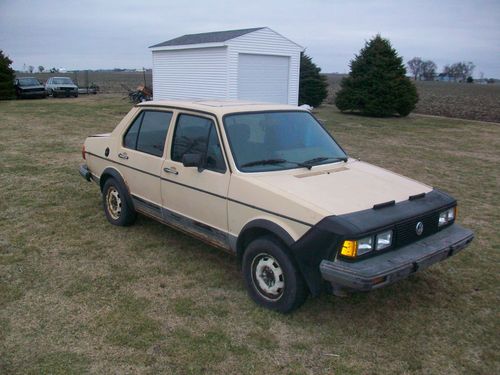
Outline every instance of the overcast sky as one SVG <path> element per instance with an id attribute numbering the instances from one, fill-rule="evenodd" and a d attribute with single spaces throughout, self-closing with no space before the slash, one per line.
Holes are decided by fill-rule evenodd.
<path id="1" fill-rule="evenodd" d="M 139 0 L 91 1 L 55 0 L 34 1 L 22 0 L 0 0 L 0 47 L 14 62 L 14 69 L 23 69 L 24 65 L 52 67 L 63 67 L 67 69 L 128 68 L 152 67 L 152 58 L 148 46 L 185 34 L 233 29 L 267 26 L 303 46 L 323 72 L 349 72 L 348 63 L 370 37 L 377 33 L 389 39 L 406 61 L 415 56 L 436 61 L 439 71 L 446 64 L 462 61 L 472 61 L 476 64 L 475 77 L 483 72 L 486 77 L 500 78 L 500 0 L 476 0 L 472 1 L 450 0 L 435 1 L 377 0 L 342 1 L 326 0 L 271 0 L 221 1 L 197 0 L 155 1 Z"/>

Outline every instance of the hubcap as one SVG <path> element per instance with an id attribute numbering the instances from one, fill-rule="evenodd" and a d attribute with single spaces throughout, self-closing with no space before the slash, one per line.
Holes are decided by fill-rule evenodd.
<path id="1" fill-rule="evenodd" d="M 108 211 L 111 217 L 115 220 L 119 219 L 121 212 L 122 206 L 122 202 L 121 200 L 118 192 L 114 186 L 111 186 L 108 190 L 106 198 L 106 202 Z"/>
<path id="2" fill-rule="evenodd" d="M 282 297 L 285 285 L 285 281 L 283 271 L 276 259 L 268 254 L 260 254 L 252 261 L 252 280 L 258 292 L 264 297 L 271 300 L 277 300 Z"/>

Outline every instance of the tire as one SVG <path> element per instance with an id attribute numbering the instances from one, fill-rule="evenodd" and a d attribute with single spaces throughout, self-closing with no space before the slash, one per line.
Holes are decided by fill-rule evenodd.
<path id="1" fill-rule="evenodd" d="M 51 96 L 54 98 L 56 98 L 56 95 L 52 89 L 50 89 L 49 94 Z"/>
<path id="2" fill-rule="evenodd" d="M 73 96 L 76 98 L 78 98 L 79 94 L 78 93 Z"/>
<path id="3" fill-rule="evenodd" d="M 137 214 L 136 213 L 130 202 L 127 191 L 122 186 L 122 185 L 112 178 L 108 178 L 104 184 L 102 198 L 103 196 L 103 202 L 105 214 L 109 222 L 114 225 L 121 226 L 128 226 L 134 223 Z"/>
<path id="4" fill-rule="evenodd" d="M 308 289 L 302 276 L 294 263 L 287 253 L 286 247 L 279 240 L 272 236 L 263 236 L 252 241 L 245 250 L 243 257 L 243 273 L 246 286 L 250 297 L 259 305 L 283 313 L 287 313 L 292 311 L 302 305 L 305 301 L 308 295 Z"/>

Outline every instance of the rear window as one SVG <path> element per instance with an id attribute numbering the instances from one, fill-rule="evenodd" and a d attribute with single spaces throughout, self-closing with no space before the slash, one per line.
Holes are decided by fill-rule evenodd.
<path id="1" fill-rule="evenodd" d="M 132 149 L 156 156 L 162 157 L 167 133 L 172 116 L 172 112 L 154 111 L 147 110 L 141 112 L 141 114 L 137 117 L 129 128 L 124 138 L 123 146 Z"/>

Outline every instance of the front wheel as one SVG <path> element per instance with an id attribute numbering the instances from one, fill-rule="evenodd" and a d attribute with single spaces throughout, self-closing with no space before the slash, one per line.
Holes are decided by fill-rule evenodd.
<path id="1" fill-rule="evenodd" d="M 253 241 L 249 244 L 243 256 L 243 269 L 244 277 L 248 292 L 251 298 L 258 304 L 264 307 L 284 313 L 290 312 L 303 304 L 307 297 L 308 293 L 308 289 L 301 275 L 289 256 L 284 245 L 278 240 L 271 236 L 264 236 Z"/>
<path id="2" fill-rule="evenodd" d="M 103 194 L 103 203 L 106 216 L 109 222 L 114 225 L 121 226 L 126 226 L 131 225 L 135 221 L 136 215 L 134 208 L 129 204 L 127 193 L 121 185 L 114 180 L 116 179 L 110 178 L 104 183 Z"/>

